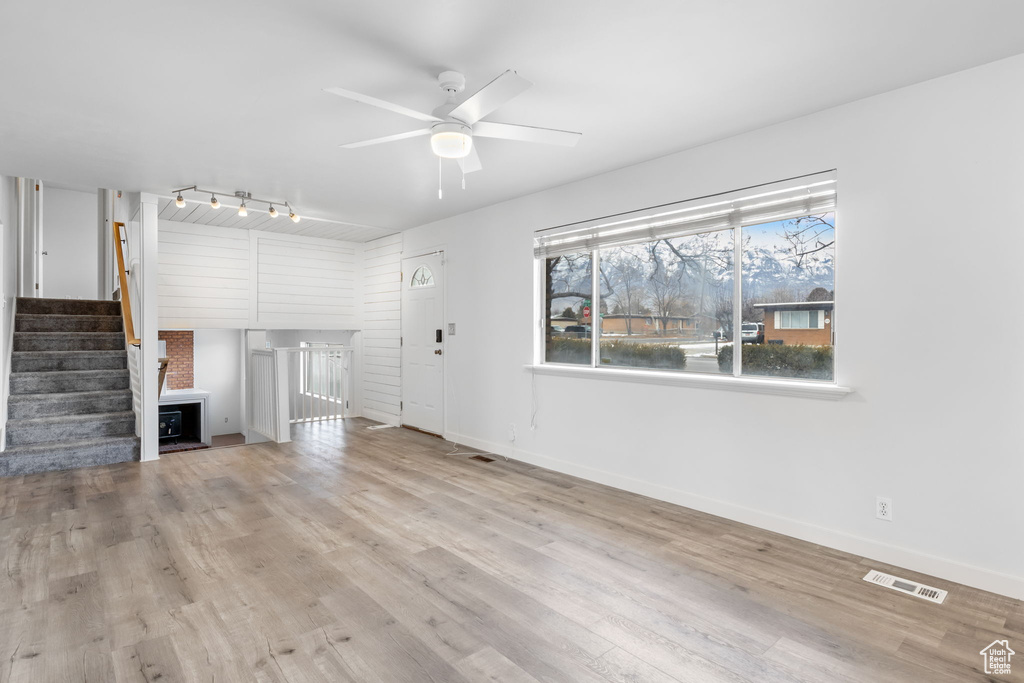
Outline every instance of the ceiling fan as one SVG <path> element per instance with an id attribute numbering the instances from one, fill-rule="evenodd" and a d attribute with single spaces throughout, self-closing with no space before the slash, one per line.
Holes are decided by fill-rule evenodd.
<path id="1" fill-rule="evenodd" d="M 549 144 L 571 147 L 578 143 L 581 133 L 520 125 L 483 121 L 482 119 L 531 87 L 532 83 L 511 70 L 507 70 L 460 104 L 456 104 L 455 97 L 465 89 L 465 75 L 454 71 L 443 71 L 438 78 L 438 83 L 448 100 L 429 114 L 341 88 L 325 88 L 326 92 L 407 116 L 431 124 L 425 128 L 383 137 L 340 145 L 343 148 L 351 149 L 429 135 L 433 152 L 440 158 L 456 159 L 464 174 L 482 169 L 476 147 L 473 143 L 474 137 L 493 138 Z"/>

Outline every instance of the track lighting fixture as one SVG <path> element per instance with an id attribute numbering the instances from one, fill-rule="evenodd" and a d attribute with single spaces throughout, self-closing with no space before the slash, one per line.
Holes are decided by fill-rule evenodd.
<path id="1" fill-rule="evenodd" d="M 215 210 L 221 206 L 217 194 L 232 195 L 239 201 L 238 210 L 238 215 L 242 217 L 248 216 L 249 206 L 252 202 L 268 205 L 267 213 L 271 218 L 275 218 L 282 213 L 276 207 L 283 204 L 287 207 L 289 219 L 297 223 L 301 220 L 287 201 L 270 200 L 254 198 L 251 193 L 244 191 L 235 191 L 231 193 L 221 192 L 198 188 L 197 186 L 190 186 L 173 191 L 175 204 L 179 209 L 187 205 L 182 193 L 188 191 L 210 195 L 210 207 Z"/>

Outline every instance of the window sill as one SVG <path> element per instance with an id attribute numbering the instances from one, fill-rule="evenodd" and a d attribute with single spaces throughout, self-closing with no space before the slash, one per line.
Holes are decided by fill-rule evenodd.
<path id="1" fill-rule="evenodd" d="M 568 365 L 545 364 L 523 366 L 527 371 L 539 375 L 557 376 L 651 384 L 675 386 L 697 387 L 754 393 L 782 395 L 831 400 L 838 400 L 853 392 L 852 388 L 829 383 L 804 382 L 799 380 L 724 376 L 690 373 L 691 374 L 612 368 L 574 367 Z"/>

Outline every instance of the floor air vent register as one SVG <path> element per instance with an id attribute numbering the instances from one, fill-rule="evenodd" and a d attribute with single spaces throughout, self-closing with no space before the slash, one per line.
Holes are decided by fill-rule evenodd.
<path id="1" fill-rule="evenodd" d="M 936 603 L 942 604 L 947 595 L 947 591 L 923 585 L 915 582 L 872 570 L 865 576 L 863 580 Z"/>

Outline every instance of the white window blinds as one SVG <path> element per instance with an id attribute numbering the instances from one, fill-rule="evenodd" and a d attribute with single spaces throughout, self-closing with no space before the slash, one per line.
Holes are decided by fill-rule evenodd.
<path id="1" fill-rule="evenodd" d="M 836 207 L 836 171 L 829 171 L 737 191 L 645 209 L 609 217 L 542 230 L 535 233 L 534 253 L 536 258 L 549 258 L 560 255 L 591 251 L 595 249 L 645 242 L 703 232 L 753 225 L 831 211 Z"/>

